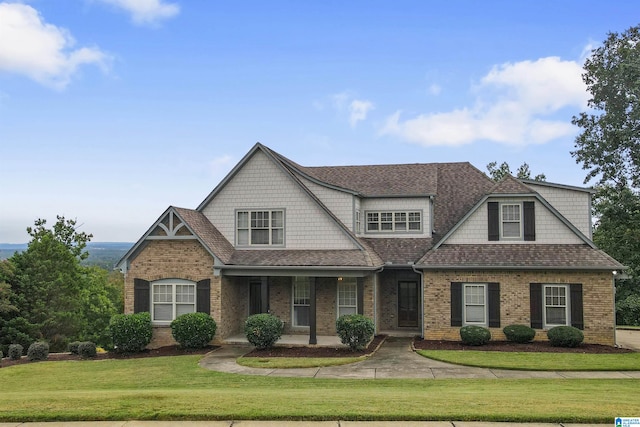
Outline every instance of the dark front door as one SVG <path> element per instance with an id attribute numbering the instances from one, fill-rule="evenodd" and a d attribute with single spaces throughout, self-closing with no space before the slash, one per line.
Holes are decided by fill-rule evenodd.
<path id="1" fill-rule="evenodd" d="M 412 281 L 402 281 L 398 283 L 398 327 L 419 327 L 419 289 L 418 282 Z"/>
<path id="2" fill-rule="evenodd" d="M 251 280 L 249 284 L 249 315 L 258 314 L 262 313 L 266 311 L 262 301 L 262 284 L 260 280 Z"/>

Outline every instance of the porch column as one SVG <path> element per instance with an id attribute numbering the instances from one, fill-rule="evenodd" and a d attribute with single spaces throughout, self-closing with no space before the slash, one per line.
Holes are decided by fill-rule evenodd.
<path id="1" fill-rule="evenodd" d="M 357 314 L 363 315 L 364 313 L 364 278 L 362 277 L 357 277 Z"/>
<path id="2" fill-rule="evenodd" d="M 310 295 L 309 318 L 309 344 L 313 345 L 317 344 L 316 325 L 316 277 L 309 277 L 310 291 Z"/>
<path id="3" fill-rule="evenodd" d="M 260 287 L 261 295 L 261 312 L 264 313 L 268 313 L 269 311 L 269 304 L 268 281 L 268 277 L 264 276 L 260 277 L 261 283 L 261 289 Z"/>

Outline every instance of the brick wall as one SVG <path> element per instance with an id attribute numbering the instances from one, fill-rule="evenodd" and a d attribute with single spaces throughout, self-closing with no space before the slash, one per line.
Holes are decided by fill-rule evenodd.
<path id="1" fill-rule="evenodd" d="M 420 280 L 420 276 L 411 270 L 386 270 L 379 274 L 378 290 L 379 288 L 378 305 L 378 330 L 381 331 L 407 330 L 407 327 L 398 327 L 398 281 L 414 281 L 419 284 Z"/>
<path id="2" fill-rule="evenodd" d="M 493 282 L 500 282 L 500 304 L 501 328 L 491 328 L 493 340 L 505 340 L 502 328 L 510 324 L 521 324 L 530 325 L 530 298 L 529 283 L 567 284 L 578 283 L 582 284 L 584 309 L 583 313 L 585 342 L 607 345 L 613 345 L 615 341 L 612 280 L 610 272 L 548 272 L 514 271 L 507 272 L 467 271 L 441 271 L 424 273 L 424 315 L 425 339 L 459 340 L 459 327 L 450 327 L 450 287 L 452 282 L 482 283 Z M 538 329 L 536 339 L 546 340 L 546 332 Z"/>

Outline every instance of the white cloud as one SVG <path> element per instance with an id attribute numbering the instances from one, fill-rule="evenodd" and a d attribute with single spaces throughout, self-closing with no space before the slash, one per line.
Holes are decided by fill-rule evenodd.
<path id="1" fill-rule="evenodd" d="M 349 92 L 342 92 L 331 96 L 333 107 L 339 112 L 348 114 L 348 120 L 351 127 L 355 128 L 358 122 L 366 120 L 369 112 L 374 108 L 374 104 L 370 101 L 362 99 L 357 99 Z"/>
<path id="2" fill-rule="evenodd" d="M 138 25 L 156 25 L 162 20 L 174 17 L 180 12 L 180 8 L 178 4 L 174 3 L 165 3 L 161 0 L 98 0 L 104 3 L 111 5 L 124 10 L 130 14 L 133 22 Z"/>
<path id="3" fill-rule="evenodd" d="M 440 94 L 442 90 L 442 87 L 439 85 L 434 83 L 430 85 L 428 89 L 428 93 L 434 96 L 436 96 Z"/>
<path id="4" fill-rule="evenodd" d="M 37 10 L 28 5 L 16 3 L 0 3 L 0 70 L 13 73 L 25 75 L 42 84 L 57 89 L 64 89 L 69 83 L 71 79 L 81 65 L 92 64 L 100 67 L 105 71 L 110 60 L 109 56 L 97 48 L 84 47 L 72 50 L 75 41 L 67 30 L 44 22 Z"/>
<path id="5" fill-rule="evenodd" d="M 582 67 L 578 62 L 561 60 L 555 56 L 532 61 L 525 61 L 494 66 L 492 70 L 482 78 L 475 89 L 476 97 L 473 106 L 447 112 L 423 114 L 403 121 L 399 110 L 388 118 L 380 133 L 397 135 L 411 142 L 426 146 L 445 145 L 455 146 L 468 144 L 481 139 L 511 145 L 542 144 L 558 138 L 573 135 L 575 128 L 566 121 L 554 119 L 553 114 L 566 107 L 585 108 L 589 96 L 581 79 Z"/>

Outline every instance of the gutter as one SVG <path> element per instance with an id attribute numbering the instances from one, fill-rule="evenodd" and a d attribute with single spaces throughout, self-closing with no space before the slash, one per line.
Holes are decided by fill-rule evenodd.
<path id="1" fill-rule="evenodd" d="M 534 271 L 543 270 L 574 271 L 611 271 L 620 267 L 612 266 L 516 266 L 494 265 L 452 265 L 447 264 L 443 265 L 417 265 L 413 267 L 423 270 L 536 270 Z"/>
<path id="2" fill-rule="evenodd" d="M 415 265 L 413 263 L 411 266 L 412 270 L 420 276 L 420 295 L 421 293 L 420 306 L 421 319 L 420 326 L 420 334 L 422 339 L 424 339 L 424 315 L 425 317 L 424 310 L 424 270 L 417 270 Z"/>

